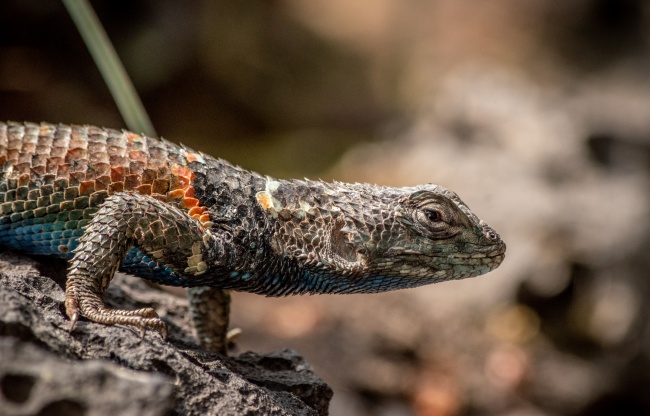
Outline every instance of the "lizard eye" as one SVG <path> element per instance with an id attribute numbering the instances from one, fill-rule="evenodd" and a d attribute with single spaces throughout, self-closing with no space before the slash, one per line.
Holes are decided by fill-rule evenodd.
<path id="1" fill-rule="evenodd" d="M 448 238 L 454 235 L 457 231 L 452 225 L 448 223 L 447 215 L 440 209 L 439 209 L 430 205 L 414 210 L 413 214 L 416 226 L 425 234 L 432 238 L 440 239 L 443 238 Z"/>
<path id="2" fill-rule="evenodd" d="M 442 221 L 442 217 L 441 213 L 435 210 L 429 209 L 424 209 L 423 212 L 424 216 L 430 221 L 433 222 L 437 222 Z"/>

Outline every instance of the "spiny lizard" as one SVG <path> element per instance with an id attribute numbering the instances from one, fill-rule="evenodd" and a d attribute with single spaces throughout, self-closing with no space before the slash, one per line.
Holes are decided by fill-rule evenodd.
<path id="1" fill-rule="evenodd" d="M 481 275 L 495 269 L 504 260 L 505 245 L 496 232 L 473 214 L 454 192 L 434 184 L 400 188 L 307 180 L 278 180 L 252 172 L 173 143 L 122 131 L 89 126 L 22 123 L 0 123 L 0 245 L 34 254 L 53 255 L 69 260 L 65 307 L 73 328 L 81 314 L 93 322 L 125 325 L 142 329 L 155 328 L 166 334 L 166 327 L 152 308 L 131 311 L 107 309 L 101 298 L 117 269 L 165 285 L 189 287 L 192 308 L 201 341 L 208 348 L 223 351 L 228 305 L 222 290 L 231 289 L 273 296 L 309 293 L 374 293 Z"/>

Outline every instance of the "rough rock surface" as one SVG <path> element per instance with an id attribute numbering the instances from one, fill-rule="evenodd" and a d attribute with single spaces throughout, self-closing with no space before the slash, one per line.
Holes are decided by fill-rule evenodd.
<path id="1" fill-rule="evenodd" d="M 200 350 L 190 335 L 186 301 L 147 286 L 143 281 L 123 275 L 117 276 L 104 297 L 112 307 L 135 308 L 151 304 L 169 325 L 169 339 L 165 342 L 158 333 L 148 332 L 143 341 L 139 334 L 123 327 L 109 327 L 81 320 L 72 334 L 68 332 L 69 322 L 64 313 L 64 286 L 65 264 L 48 259 L 33 259 L 13 253 L 0 253 L 0 407 L 2 415 L 103 415 L 136 414 L 140 415 L 201 414 L 238 415 L 242 414 L 307 415 L 327 414 L 332 391 L 325 383 L 316 377 L 302 357 L 289 350 L 263 355 L 248 352 L 235 357 L 227 358 Z"/>

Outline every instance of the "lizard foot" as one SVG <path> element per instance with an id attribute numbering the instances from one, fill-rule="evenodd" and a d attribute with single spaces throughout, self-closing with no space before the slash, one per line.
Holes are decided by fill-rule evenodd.
<path id="1" fill-rule="evenodd" d="M 166 325 L 152 308 L 145 308 L 134 310 L 114 310 L 106 307 L 100 297 L 92 293 L 85 293 L 79 296 L 68 295 L 65 302 L 66 310 L 66 314 L 70 317 L 71 321 L 70 332 L 74 330 L 79 317 L 81 315 L 94 322 L 109 325 L 123 325 L 139 329 L 143 339 L 147 328 L 158 330 L 165 340 L 168 332 Z"/>

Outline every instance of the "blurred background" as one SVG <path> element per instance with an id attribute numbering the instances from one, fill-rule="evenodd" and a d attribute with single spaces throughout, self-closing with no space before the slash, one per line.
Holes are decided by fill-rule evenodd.
<path id="1" fill-rule="evenodd" d="M 260 172 L 282 178 L 305 177 L 401 186 L 432 182 L 454 189 L 474 211 L 501 234 L 509 248 L 501 268 L 479 278 L 378 295 L 310 296 L 275 299 L 234 293 L 233 324 L 243 329 L 239 350 L 269 351 L 286 347 L 298 350 L 335 390 L 331 415 L 650 415 L 650 327 L 649 322 L 650 272 L 650 3 L 642 0 L 566 0 L 562 2 L 526 0 L 379 0 L 123 1 L 91 1 L 127 69 L 160 135 Z M 125 127 L 110 94 L 65 9 L 58 1 L 5 0 L 0 18 L 0 118 Z"/>

